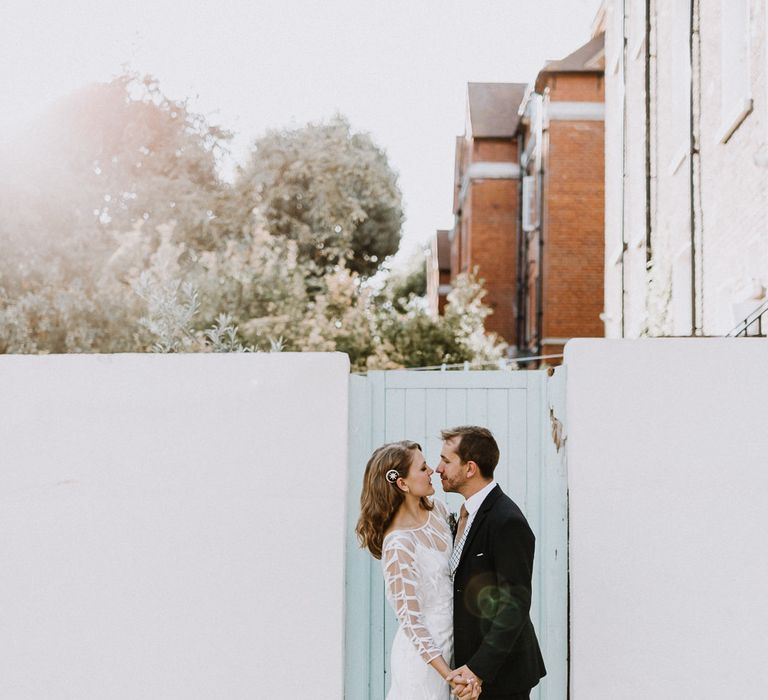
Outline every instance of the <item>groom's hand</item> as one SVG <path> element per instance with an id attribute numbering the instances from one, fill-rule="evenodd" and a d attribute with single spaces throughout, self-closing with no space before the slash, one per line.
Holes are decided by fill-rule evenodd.
<path id="1" fill-rule="evenodd" d="M 459 677 L 453 678 L 450 673 L 446 678 L 450 686 L 452 693 L 452 697 L 458 698 L 460 700 L 471 700 L 472 696 L 472 688 L 463 678 Z"/>
<path id="2" fill-rule="evenodd" d="M 459 681 L 454 681 L 452 688 L 453 695 L 459 700 L 474 700 L 479 697 L 481 690 L 480 684 L 476 682 L 469 684 L 463 684 Z"/>
<path id="3" fill-rule="evenodd" d="M 474 674 L 468 666 L 464 665 L 450 672 L 446 679 L 451 685 L 457 697 L 463 700 L 470 698 L 476 698 L 479 694 L 482 680 Z"/>
<path id="4" fill-rule="evenodd" d="M 472 700 L 473 694 L 472 686 L 464 684 L 460 681 L 453 681 L 451 684 L 452 696 L 460 700 Z"/>

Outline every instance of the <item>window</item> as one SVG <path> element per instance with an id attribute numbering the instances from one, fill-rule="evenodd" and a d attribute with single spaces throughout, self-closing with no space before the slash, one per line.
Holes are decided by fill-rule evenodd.
<path id="1" fill-rule="evenodd" d="M 527 175 L 522 178 L 523 221 L 522 225 L 525 232 L 529 232 L 537 229 L 539 224 L 539 212 L 537 190 L 537 175 Z"/>

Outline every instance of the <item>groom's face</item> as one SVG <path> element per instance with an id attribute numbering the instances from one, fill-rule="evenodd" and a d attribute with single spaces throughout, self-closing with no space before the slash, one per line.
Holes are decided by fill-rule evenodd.
<path id="1" fill-rule="evenodd" d="M 444 441 L 442 449 L 440 462 L 436 470 L 440 476 L 444 492 L 461 492 L 461 488 L 467 483 L 466 464 L 462 462 L 456 451 L 461 437 L 457 437 Z"/>

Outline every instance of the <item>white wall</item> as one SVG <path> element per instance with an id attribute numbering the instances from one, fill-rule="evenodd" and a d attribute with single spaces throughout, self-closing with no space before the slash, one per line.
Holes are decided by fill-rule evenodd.
<path id="1" fill-rule="evenodd" d="M 758 164 L 760 154 L 768 151 L 766 132 L 768 121 L 766 54 L 768 47 L 765 16 L 768 5 L 762 0 L 749 0 L 747 36 L 741 38 L 748 43 L 748 69 L 753 109 L 725 144 L 719 138 L 725 122 L 721 105 L 722 93 L 738 80 L 729 70 L 724 80 L 721 52 L 723 32 L 730 35 L 721 15 L 722 2 L 701 2 L 702 72 L 703 73 L 701 143 L 703 218 L 703 295 L 704 331 L 709 334 L 728 333 L 753 308 L 765 300 L 765 289 L 768 285 L 768 168 Z M 740 38 L 732 36 L 732 42 Z"/>
<path id="2" fill-rule="evenodd" d="M 342 697 L 343 611 L 348 360 L 341 354 L 242 354 L 238 355 L 0 356 L 0 697 L 14 700 L 167 699 Z"/>
<path id="3" fill-rule="evenodd" d="M 699 155 L 695 164 L 695 291 L 697 323 L 702 335 L 726 335 L 765 298 L 768 285 L 768 179 L 766 130 L 768 126 L 768 72 L 766 68 L 768 18 L 765 0 L 748 0 L 745 4 L 724 0 L 695 3 L 699 28 L 693 70 L 690 59 L 690 0 L 656 1 L 651 4 L 650 134 L 645 134 L 645 0 L 606 0 L 606 228 L 605 295 L 606 337 L 619 338 L 624 315 L 624 337 L 691 335 L 692 284 L 690 135 L 691 131 L 690 94 L 694 89 L 694 117 Z M 740 37 L 747 45 L 748 96 L 752 101 L 752 110 L 724 144 L 721 140 L 724 122 L 723 94 L 731 91 L 741 72 L 723 66 L 724 35 L 740 46 Z M 651 268 L 646 273 L 646 138 L 650 138 L 650 184 Z M 733 36 L 720 11 L 724 7 L 749 10 L 742 36 Z M 626 70 L 619 59 L 624 57 L 622 10 L 626 10 Z M 622 223 L 626 244 L 622 296 L 621 239 Z M 726 114 L 740 108 L 741 99 L 726 107 Z M 622 140 L 625 104 L 627 139 Z"/>
<path id="4" fill-rule="evenodd" d="M 605 316 L 605 337 L 621 337 L 622 313 L 624 317 L 624 336 L 637 337 L 647 325 L 646 306 L 647 269 L 646 264 L 646 219 L 645 166 L 646 123 L 645 114 L 645 5 L 644 0 L 607 0 L 606 7 L 605 130 Z M 624 268 L 623 283 L 626 293 L 622 295 L 622 259 Z M 625 13 L 627 45 L 625 53 Z M 627 247 L 622 258 L 623 241 Z"/>
<path id="5" fill-rule="evenodd" d="M 570 494 L 571 651 L 571 700 L 608 700 L 764 698 L 768 687 L 766 587 L 768 583 L 768 433 L 765 408 L 768 395 L 768 343 L 765 339 L 576 340 L 566 346 L 569 486 Z"/>

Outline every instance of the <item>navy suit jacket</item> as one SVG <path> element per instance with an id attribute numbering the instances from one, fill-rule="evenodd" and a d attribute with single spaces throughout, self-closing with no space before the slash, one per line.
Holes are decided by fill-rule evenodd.
<path id="1" fill-rule="evenodd" d="M 454 653 L 456 666 L 467 665 L 483 682 L 482 700 L 500 699 L 530 690 L 547 673 L 529 613 L 531 601 L 531 583 L 534 557 L 535 537 L 518 506 L 497 485 L 485 498 L 471 524 L 454 577 Z"/>

